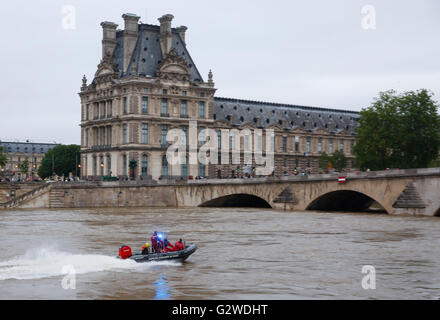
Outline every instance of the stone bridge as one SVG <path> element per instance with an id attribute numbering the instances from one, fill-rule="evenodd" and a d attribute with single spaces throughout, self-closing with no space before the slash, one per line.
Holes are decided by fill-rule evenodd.
<path id="1" fill-rule="evenodd" d="M 344 174 L 346 183 L 338 183 L 338 175 L 332 174 L 275 178 L 202 180 L 182 181 L 116 182 L 54 183 L 48 188 L 43 188 L 26 196 L 22 196 L 23 200 L 7 204 L 3 204 L 3 208 L 12 207 L 82 208 L 89 207 L 195 207 L 199 206 L 214 207 L 263 207 L 298 211 L 311 210 L 334 211 L 380 211 L 390 214 L 406 214 L 436 216 L 440 216 L 440 168 L 395 170 Z"/>

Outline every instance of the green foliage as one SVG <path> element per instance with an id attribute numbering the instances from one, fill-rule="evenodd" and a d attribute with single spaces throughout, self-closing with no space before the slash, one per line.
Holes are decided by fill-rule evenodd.
<path id="1" fill-rule="evenodd" d="M 8 162 L 8 160 L 6 156 L 3 151 L 4 149 L 1 145 L 0 148 L 0 166 L 2 167 L 6 166 L 6 165 Z"/>
<path id="2" fill-rule="evenodd" d="M 421 168 L 426 167 L 437 158 L 440 145 L 440 135 L 439 131 L 440 123 L 436 102 L 432 99 L 433 93 L 423 89 L 416 92 L 411 91 L 398 95 L 393 91 L 381 92 L 370 107 L 363 109 L 360 113 L 360 126 L 358 130 L 358 139 L 354 149 L 357 165 L 361 169 L 382 170 L 388 168 Z"/>
<path id="3" fill-rule="evenodd" d="M 26 159 L 20 163 L 20 170 L 22 175 L 27 175 L 29 170 L 29 162 L 28 158 L 24 158 Z"/>
<path id="4" fill-rule="evenodd" d="M 77 160 L 79 165 L 80 155 L 80 146 L 76 145 L 61 145 L 55 147 L 47 152 L 44 157 L 42 161 L 38 170 L 38 175 L 44 179 L 52 176 L 52 163 L 54 168 L 54 174 L 61 176 L 62 175 L 66 176 L 70 173 L 75 174 L 76 170 Z"/>
<path id="5" fill-rule="evenodd" d="M 343 171 L 345 168 L 347 163 L 347 159 L 343 153 L 339 151 L 335 151 L 331 157 L 327 153 L 323 152 L 320 157 L 318 161 L 319 168 L 323 170 L 323 171 L 327 173 L 329 169 L 330 165 L 337 171 Z"/>
<path id="6" fill-rule="evenodd" d="M 334 152 L 330 159 L 330 161 L 333 165 L 333 168 L 337 171 L 343 171 L 345 168 L 347 163 L 347 159 L 343 153 L 338 150 Z"/>
<path id="7" fill-rule="evenodd" d="M 318 161 L 319 168 L 323 170 L 326 174 L 327 173 L 329 168 L 330 158 L 326 152 L 323 152 L 320 157 Z"/>

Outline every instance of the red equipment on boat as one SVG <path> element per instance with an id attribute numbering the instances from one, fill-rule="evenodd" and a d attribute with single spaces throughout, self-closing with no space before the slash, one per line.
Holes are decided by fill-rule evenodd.
<path id="1" fill-rule="evenodd" d="M 132 255 L 132 251 L 130 247 L 126 245 L 122 245 L 119 249 L 119 257 L 122 259 L 127 259 L 131 257 Z"/>

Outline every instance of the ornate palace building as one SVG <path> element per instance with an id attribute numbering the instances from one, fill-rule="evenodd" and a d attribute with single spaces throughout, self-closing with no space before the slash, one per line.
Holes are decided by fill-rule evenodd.
<path id="1" fill-rule="evenodd" d="M 209 70 L 208 80 L 204 81 L 189 53 L 185 39 L 186 26 L 171 28 L 173 16 L 168 14 L 159 18 L 160 26 L 139 23 L 140 17 L 132 14 L 123 14 L 124 30 L 118 30 L 115 23 L 103 21 L 102 58 L 91 84 L 84 76 L 80 94 L 82 110 L 81 124 L 82 140 L 82 177 L 87 178 L 110 176 L 126 177 L 132 175 L 139 179 L 199 176 L 214 178 L 238 176 L 243 173 L 243 164 L 193 164 L 169 165 L 166 158 L 166 152 L 169 146 L 166 140 L 168 131 L 175 128 L 182 129 L 187 138 L 190 120 L 196 120 L 199 131 L 210 127 L 218 132 L 222 129 L 273 129 L 275 133 L 275 175 L 289 174 L 296 170 L 307 169 L 318 173 L 318 159 L 322 151 L 331 154 L 337 150 L 343 151 L 347 158 L 351 159 L 359 116 L 357 112 L 216 97 L 212 74 Z M 234 137 L 230 138 L 230 144 L 234 145 Z M 238 143 L 243 144 L 242 138 Z"/>
<path id="2" fill-rule="evenodd" d="M 35 177 L 40 166 L 42 160 L 48 151 L 59 145 L 60 144 L 44 143 L 22 142 L 0 142 L 0 146 L 3 146 L 3 151 L 6 156 L 8 161 L 5 167 L 0 166 L 0 173 L 4 176 L 10 178 L 14 177 L 17 179 L 21 178 L 23 179 L 27 176 Z M 27 159 L 28 161 L 28 172 L 21 172 L 21 163 Z"/>

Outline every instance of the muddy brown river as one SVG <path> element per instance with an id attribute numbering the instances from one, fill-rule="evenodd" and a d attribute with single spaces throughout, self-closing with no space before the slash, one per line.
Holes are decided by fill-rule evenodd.
<path id="1" fill-rule="evenodd" d="M 267 209 L 234 209 L 197 208 L 193 209 L 101 209 L 79 210 L 21 210 L 0 212 L 0 242 L 3 250 L 0 259 L 0 299 L 263 299 L 440 299 L 440 218 L 405 217 L 371 214 L 308 212 L 286 212 Z M 172 243 L 182 237 L 187 243 L 195 242 L 199 249 L 184 263 L 163 262 L 141 263 L 116 259 L 120 244 L 127 244 L 137 251 L 154 230 L 166 231 Z M 375 269 L 362 273 L 363 266 L 370 266 Z"/>

